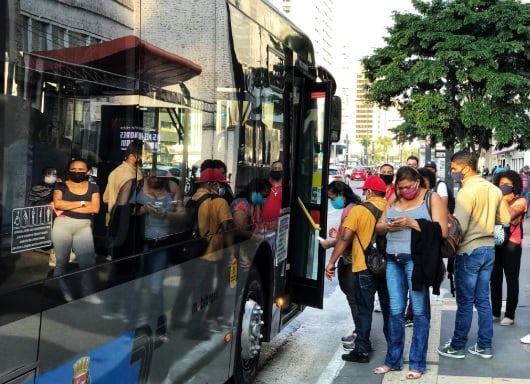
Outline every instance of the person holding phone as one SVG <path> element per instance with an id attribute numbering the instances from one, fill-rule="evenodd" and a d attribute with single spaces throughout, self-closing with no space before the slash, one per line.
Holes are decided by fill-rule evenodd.
<path id="1" fill-rule="evenodd" d="M 426 362 L 429 332 L 428 297 L 430 284 L 439 290 L 440 281 L 436 280 L 442 262 L 439 250 L 436 255 L 436 244 L 440 244 L 442 238 L 448 235 L 447 210 L 439 195 L 433 192 L 431 196 L 431 213 L 426 205 L 425 196 L 427 190 L 424 178 L 414 167 L 404 166 L 397 171 L 395 183 L 395 200 L 389 203 L 377 223 L 376 230 L 379 235 L 387 234 L 387 259 L 386 278 L 390 301 L 389 331 L 387 351 L 384 364 L 373 371 L 377 374 L 384 374 L 390 371 L 402 369 L 405 335 L 405 313 L 407 302 L 407 291 L 409 292 L 414 317 L 412 341 L 409 356 L 409 371 L 406 376 L 407 379 L 419 379 L 426 370 Z M 432 271 L 432 275 L 426 273 Z"/>
<path id="2" fill-rule="evenodd" d="M 330 239 L 326 239 L 320 238 L 320 244 L 325 249 L 334 247 L 341 235 L 343 229 L 342 224 L 352 208 L 356 205 L 361 204 L 361 197 L 354 193 L 350 186 L 341 181 L 333 181 L 328 186 L 328 197 L 333 208 L 338 209 L 342 209 L 341 220 L 338 228 L 330 228 L 329 233 Z M 355 320 L 357 313 L 357 308 L 353 286 L 351 245 L 342 255 L 338 255 L 334 260 L 329 259 L 334 268 L 338 258 L 336 270 L 340 288 L 345 295 L 350 308 L 354 325 L 353 330 L 350 334 L 343 336 L 341 340 L 345 349 L 350 350 L 354 348 L 355 334 Z"/>

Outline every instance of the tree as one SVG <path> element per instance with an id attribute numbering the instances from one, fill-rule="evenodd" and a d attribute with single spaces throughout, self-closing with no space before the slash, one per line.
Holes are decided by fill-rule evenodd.
<path id="1" fill-rule="evenodd" d="M 411 0 L 417 13 L 393 13 L 394 25 L 388 29 L 389 35 L 385 38 L 386 46 L 376 49 L 373 55 L 362 59 L 366 78 L 371 82 L 367 89 L 367 98 L 383 107 L 396 106 L 405 120 L 413 126 L 406 129 L 407 136 L 415 129 L 417 137 L 431 136 L 431 147 L 440 142 L 450 149 L 458 144 L 460 148 L 467 148 L 473 151 L 490 148 L 493 135 L 499 148 L 515 145 L 522 150 L 530 147 L 530 119 L 528 114 L 530 101 L 530 5 L 521 3 L 517 0 L 434 0 L 427 2 Z"/>

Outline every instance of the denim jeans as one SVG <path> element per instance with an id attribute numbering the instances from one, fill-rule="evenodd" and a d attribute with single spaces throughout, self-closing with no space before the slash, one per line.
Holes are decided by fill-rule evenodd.
<path id="1" fill-rule="evenodd" d="M 354 288 L 355 298 L 357 305 L 357 316 L 355 320 L 356 330 L 357 336 L 355 342 L 355 347 L 354 352 L 368 353 L 372 350 L 370 340 L 370 336 L 374 306 L 375 293 L 378 293 L 384 323 L 383 330 L 385 337 L 388 341 L 388 324 L 389 304 L 388 291 L 385 279 L 375 277 L 370 271 L 365 270 L 358 272 L 354 272 Z"/>
<path id="2" fill-rule="evenodd" d="M 453 336 L 451 340 L 451 346 L 455 349 L 462 349 L 466 346 L 473 317 L 473 305 L 475 305 L 478 315 L 478 334 L 477 343 L 480 348 L 491 348 L 492 344 L 493 330 L 493 326 L 492 311 L 489 296 L 489 284 L 494 262 L 494 251 L 493 247 L 479 247 L 469 253 L 456 255 L 454 269 L 454 278 L 457 308 L 455 322 L 455 328 Z"/>
<path id="3" fill-rule="evenodd" d="M 403 355 L 405 340 L 405 327 L 404 318 L 407 302 L 407 291 L 409 294 L 412 306 L 413 320 L 413 333 L 409 356 L 409 368 L 422 372 L 426 372 L 426 361 L 429 333 L 428 286 L 423 286 L 421 291 L 413 291 L 411 278 L 414 265 L 410 254 L 399 254 L 398 257 L 388 255 L 387 262 L 386 277 L 390 300 L 389 338 L 387 352 L 385 359 L 385 365 L 396 370 L 401 370 L 403 366 Z"/>

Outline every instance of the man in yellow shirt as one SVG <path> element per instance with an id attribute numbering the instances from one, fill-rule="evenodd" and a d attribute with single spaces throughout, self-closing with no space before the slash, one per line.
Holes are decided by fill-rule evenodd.
<path id="1" fill-rule="evenodd" d="M 116 202 L 121 189 L 127 181 L 134 179 L 141 180 L 143 177 L 141 166 L 143 147 L 143 142 L 139 140 L 135 140 L 130 143 L 126 150 L 124 161 L 109 174 L 107 185 L 103 195 L 103 202 L 107 204 L 107 210 L 110 214 Z"/>
<path id="2" fill-rule="evenodd" d="M 451 159 L 451 176 L 455 182 L 462 182 L 462 187 L 456 196 L 455 215 L 461 224 L 463 236 L 457 249 L 454 267 L 454 277 L 457 308 L 455 322 L 455 329 L 451 340 L 438 348 L 438 353 L 443 356 L 460 359 L 465 358 L 465 349 L 473 317 L 473 307 L 476 307 L 478 315 L 478 335 L 476 343 L 467 349 L 469 353 L 488 359 L 492 357 L 493 318 L 489 295 L 489 284 L 495 258 L 493 233 L 495 224 L 506 224 L 510 222 L 510 215 L 507 205 L 503 201 L 501 190 L 477 173 L 477 156 L 469 151 L 461 151 L 454 154 Z"/>
<path id="3" fill-rule="evenodd" d="M 358 311 L 355 321 L 357 335 L 354 349 L 348 354 L 342 355 L 342 359 L 346 361 L 365 363 L 369 363 L 369 353 L 372 349 L 370 339 L 375 293 L 378 293 L 384 321 L 383 331 L 386 339 L 389 310 L 389 297 L 385 277 L 378 278 L 368 270 L 365 261 L 364 250 L 371 240 L 375 229 L 376 219 L 369 209 L 361 204 L 353 207 L 344 221 L 342 235 L 337 241 L 325 271 L 327 279 L 331 279 L 335 274 L 335 264 L 337 260 L 347 247 L 351 245 L 352 249 L 352 267 L 354 278 L 354 291 Z M 378 176 L 374 175 L 367 178 L 363 186 L 357 189 L 362 189 L 367 201 L 381 211 L 385 209 L 386 203 L 385 197 L 386 187 L 384 181 Z"/>

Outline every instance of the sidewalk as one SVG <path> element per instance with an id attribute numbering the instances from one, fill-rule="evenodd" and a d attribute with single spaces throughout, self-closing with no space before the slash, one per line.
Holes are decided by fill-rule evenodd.
<path id="1" fill-rule="evenodd" d="M 406 328 L 406 341 L 403 370 L 380 375 L 373 374 L 373 369 L 384 363 L 386 344 L 382 331 L 382 315 L 374 312 L 371 338 L 374 350 L 369 364 L 345 363 L 338 368 L 333 384 L 370 383 L 392 384 L 397 383 L 461 384 L 492 384 L 503 383 L 530 384 L 530 345 L 521 344 L 519 339 L 530 332 L 530 279 L 526 277 L 530 275 L 530 219 L 524 227 L 525 235 L 520 275 L 520 285 L 519 302 L 516 314 L 515 324 L 511 326 L 501 326 L 497 323 L 494 324 L 493 359 L 486 359 L 467 353 L 465 359 L 452 359 L 438 355 L 437 348 L 451 338 L 454 328 L 456 303 L 449 290 L 449 283 L 447 278 L 442 285 L 442 294 L 438 296 L 431 296 L 431 322 L 427 360 L 428 370 L 420 379 L 411 381 L 405 378 L 408 368 L 408 352 L 413 328 Z M 475 311 L 472 327 L 469 333 L 468 347 L 476 343 L 477 327 L 477 316 Z M 333 357 L 341 361 L 341 354 L 347 353 L 340 348 Z"/>

